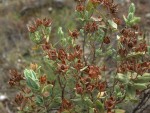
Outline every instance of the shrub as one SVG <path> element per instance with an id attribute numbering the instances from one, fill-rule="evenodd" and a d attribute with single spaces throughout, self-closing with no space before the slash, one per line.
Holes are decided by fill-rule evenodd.
<path id="1" fill-rule="evenodd" d="M 140 20 L 140 18 L 135 16 L 135 6 L 132 2 L 129 8 L 128 16 L 123 16 L 125 22 L 117 17 L 118 5 L 113 2 L 105 0 L 90 0 L 87 2 L 84 0 L 78 0 L 75 13 L 76 13 L 77 19 L 76 19 L 79 24 L 78 29 L 69 29 L 68 33 L 64 33 L 62 27 L 58 28 L 57 36 L 59 37 L 57 43 L 51 43 L 49 42 L 52 26 L 52 21 L 49 19 L 37 19 L 33 25 L 27 26 L 30 33 L 30 39 L 38 46 L 38 50 L 42 51 L 41 58 L 44 62 L 44 65 L 42 64 L 31 63 L 30 67 L 25 69 L 23 74 L 21 74 L 15 70 L 11 70 L 11 77 L 9 83 L 12 86 L 19 87 L 20 93 L 16 95 L 15 100 L 16 104 L 19 106 L 19 112 L 34 113 L 46 113 L 55 111 L 59 113 L 105 113 L 103 112 L 112 113 L 122 113 L 125 111 L 120 109 L 120 104 L 129 101 L 138 101 L 138 98 L 141 93 L 148 88 L 150 79 L 150 73 L 147 72 L 150 68 L 150 63 L 148 59 L 149 51 L 146 41 L 137 24 Z M 76 43 L 80 38 L 83 43 Z M 109 61 L 113 63 L 111 65 Z"/>

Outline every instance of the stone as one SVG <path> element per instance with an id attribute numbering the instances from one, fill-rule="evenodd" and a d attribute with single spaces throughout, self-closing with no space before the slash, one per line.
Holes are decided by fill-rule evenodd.
<path id="1" fill-rule="evenodd" d="M 150 13 L 148 13 L 144 16 L 149 19 L 150 19 Z"/>
<path id="2" fill-rule="evenodd" d="M 65 0 L 53 0 L 53 6 L 57 8 L 63 8 L 65 5 Z"/>
<path id="3" fill-rule="evenodd" d="M 51 7 L 50 8 L 49 6 L 48 11 L 50 14 L 53 10 L 53 8 Z"/>

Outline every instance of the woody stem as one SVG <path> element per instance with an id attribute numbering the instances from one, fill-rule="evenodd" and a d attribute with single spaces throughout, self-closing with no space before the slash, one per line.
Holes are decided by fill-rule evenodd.
<path id="1" fill-rule="evenodd" d="M 83 59 L 86 66 L 87 64 L 87 62 L 85 56 L 85 46 L 87 34 L 84 32 L 84 36 L 83 39 L 84 37 L 83 42 L 82 48 L 83 50 Z"/>

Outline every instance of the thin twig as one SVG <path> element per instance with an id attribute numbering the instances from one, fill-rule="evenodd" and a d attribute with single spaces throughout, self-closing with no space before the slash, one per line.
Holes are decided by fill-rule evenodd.
<path id="1" fill-rule="evenodd" d="M 83 59 L 86 66 L 87 64 L 87 62 L 85 56 L 85 47 L 86 39 L 87 35 L 85 31 L 84 32 L 84 36 L 83 39 L 84 37 L 83 42 L 82 48 L 83 50 Z"/>

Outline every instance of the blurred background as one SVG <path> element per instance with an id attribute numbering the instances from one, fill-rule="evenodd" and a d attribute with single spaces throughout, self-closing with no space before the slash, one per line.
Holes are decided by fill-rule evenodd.
<path id="1" fill-rule="evenodd" d="M 14 68 L 20 71 L 21 72 L 24 68 L 30 64 L 30 62 L 34 62 L 35 60 L 34 53 L 32 50 L 33 46 L 34 46 L 29 39 L 27 28 L 27 25 L 34 21 L 37 18 L 49 18 L 53 20 L 53 24 L 52 35 L 51 41 L 52 41 L 57 38 L 56 33 L 59 26 L 62 26 L 64 31 L 67 31 L 69 27 L 70 28 L 74 28 L 76 23 L 75 22 L 75 17 L 74 12 L 76 3 L 74 2 L 77 0 L 0 0 L 0 113 L 15 113 L 16 109 L 16 108 L 13 104 L 13 97 L 14 97 L 16 93 L 15 89 L 10 88 L 8 84 L 7 83 L 9 79 L 9 70 Z M 134 2 L 136 5 L 136 15 L 141 17 L 141 21 L 140 24 L 141 28 L 144 32 L 143 31 L 149 42 L 150 34 L 150 0 L 113 0 L 119 4 L 119 11 L 118 15 L 126 15 L 127 13 L 127 7 L 129 6 L 130 2 Z M 132 105 L 128 110 L 132 109 Z M 150 113 L 150 110 L 149 112 L 146 113 Z"/>

